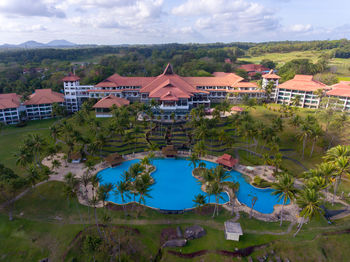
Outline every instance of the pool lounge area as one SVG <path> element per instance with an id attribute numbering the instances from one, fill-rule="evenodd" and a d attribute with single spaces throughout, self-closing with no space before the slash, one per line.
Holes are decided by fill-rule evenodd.
<path id="1" fill-rule="evenodd" d="M 201 190 L 201 184 L 196 178 L 192 176 L 193 167 L 190 161 L 183 159 L 155 159 L 151 162 L 156 168 L 152 175 L 156 182 L 150 193 L 153 198 L 146 198 L 146 205 L 154 208 L 168 210 L 181 210 L 193 208 L 194 204 L 193 200 L 195 195 L 199 194 L 203 194 L 207 196 L 207 194 Z M 279 201 L 277 196 L 272 195 L 273 189 L 260 189 L 250 185 L 242 174 L 236 171 L 230 171 L 231 177 L 227 181 L 234 181 L 240 184 L 239 190 L 237 196 L 238 201 L 249 207 L 252 205 L 252 198 L 258 197 L 253 209 L 264 214 L 269 214 L 273 213 L 275 204 L 282 204 L 282 201 Z M 110 183 L 114 185 L 122 179 L 122 174 L 129 169 L 131 165 L 140 161 L 139 159 L 124 161 L 121 165 L 103 170 L 98 173 L 102 180 L 101 184 Z M 134 201 L 131 197 L 123 203 L 121 197 L 112 193 L 108 200 L 117 204 L 124 204 Z M 222 204 L 229 201 L 229 197 L 227 193 L 223 193 L 220 202 Z M 207 161 L 200 161 L 205 163 L 207 168 L 212 168 L 218 164 Z M 211 195 L 209 203 L 215 203 L 215 198 Z M 205 200 L 208 202 L 208 198 Z"/>

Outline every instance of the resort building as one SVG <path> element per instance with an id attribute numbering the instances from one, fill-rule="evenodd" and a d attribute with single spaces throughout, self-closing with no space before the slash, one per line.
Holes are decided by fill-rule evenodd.
<path id="1" fill-rule="evenodd" d="M 61 106 L 64 106 L 64 95 L 60 93 L 55 92 L 50 89 L 36 89 L 34 93 L 30 95 L 28 100 L 24 102 L 26 114 L 28 120 L 32 120 L 47 119 L 52 117 L 52 104 L 56 103 Z"/>
<path id="2" fill-rule="evenodd" d="M 62 79 L 64 88 L 64 95 L 66 108 L 68 112 L 75 112 L 79 110 L 80 110 L 82 103 L 89 98 L 89 95 L 88 90 L 93 88 L 93 85 L 80 85 L 80 79 L 78 76 L 71 74 L 70 74 Z"/>
<path id="3" fill-rule="evenodd" d="M 21 97 L 18 95 L 14 93 L 9 93 L 7 94 L 0 94 L 0 122 L 2 122 L 6 124 L 16 124 L 21 121 L 20 120 L 20 112 L 22 108 L 21 107 Z"/>
<path id="4" fill-rule="evenodd" d="M 326 106 L 332 106 L 332 99 L 330 98 L 334 98 L 335 101 L 336 99 L 336 107 L 342 109 L 340 110 L 350 112 L 350 81 L 342 81 L 332 86 L 330 91 L 326 92 L 326 96 L 328 97 L 328 99 L 326 98 Z"/>
<path id="5" fill-rule="evenodd" d="M 159 115 L 164 120 L 170 120 L 170 116 L 175 113 L 177 119 L 184 119 L 192 108 L 202 105 L 206 108 L 209 108 L 212 102 L 217 103 L 227 99 L 233 103 L 237 103 L 246 96 L 253 98 L 261 99 L 265 98 L 265 92 L 258 89 L 257 83 L 243 82 L 244 79 L 233 73 L 215 72 L 212 77 L 183 77 L 174 73 L 172 66 L 168 64 L 163 73 L 156 77 L 125 77 L 115 74 L 94 86 L 92 86 L 87 90 L 88 96 L 84 93 L 84 100 L 88 97 L 99 99 L 112 95 L 119 98 L 123 98 L 133 102 L 138 101 L 144 103 L 149 103 L 153 100 L 158 104 L 153 109 L 155 115 Z M 67 94 L 69 88 L 79 89 L 79 78 L 73 75 L 70 75 L 64 78 L 65 92 L 66 103 L 74 103 L 71 101 L 78 101 L 74 105 L 74 110 L 78 109 L 82 101 L 72 97 L 72 93 Z"/>
<path id="6" fill-rule="evenodd" d="M 96 117 L 112 117 L 111 109 L 114 107 L 119 107 L 127 105 L 131 104 L 130 103 L 130 101 L 126 99 L 118 97 L 115 97 L 117 96 L 111 94 L 111 95 L 105 97 L 98 101 L 93 107 L 94 108 L 96 113 Z"/>
<path id="7" fill-rule="evenodd" d="M 270 70 L 270 69 L 258 64 L 244 64 L 237 68 L 244 70 L 248 72 L 248 76 L 252 77 L 256 75 L 257 73 L 260 74 L 265 74 L 269 72 Z"/>
<path id="8" fill-rule="evenodd" d="M 300 100 L 299 106 L 305 108 L 318 108 L 320 103 L 320 95 L 317 94 L 318 90 L 327 90 L 326 85 L 318 81 L 314 80 L 312 75 L 295 75 L 294 78 L 281 84 L 276 86 L 275 102 L 281 104 L 287 104 L 289 105 L 293 103 L 293 99 L 297 96 L 299 96 Z"/>
<path id="9" fill-rule="evenodd" d="M 277 91 L 277 85 L 278 87 L 279 83 L 280 76 L 279 76 L 273 72 L 272 68 L 269 72 L 269 73 L 262 75 L 262 85 L 263 89 L 267 89 L 266 88 L 271 81 L 273 84 L 273 89 L 272 87 L 270 98 L 274 100 L 278 99 L 277 98 L 277 94 L 276 89 Z"/>

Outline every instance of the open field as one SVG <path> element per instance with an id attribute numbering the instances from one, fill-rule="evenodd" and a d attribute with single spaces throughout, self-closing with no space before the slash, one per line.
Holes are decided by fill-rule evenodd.
<path id="1" fill-rule="evenodd" d="M 277 63 L 277 67 L 282 67 L 285 63 L 294 59 L 308 59 L 314 63 L 316 63 L 320 58 L 322 54 L 326 54 L 333 51 L 331 50 L 327 51 L 298 51 L 286 53 L 269 53 L 259 56 L 255 56 L 253 57 L 249 56 L 237 59 L 240 61 L 244 61 L 252 63 L 256 63 L 258 64 L 264 59 L 269 59 Z M 334 58 L 330 60 L 329 65 L 331 67 L 335 67 L 337 68 L 336 72 L 340 79 L 338 80 L 347 80 L 350 75 L 350 59 Z"/>

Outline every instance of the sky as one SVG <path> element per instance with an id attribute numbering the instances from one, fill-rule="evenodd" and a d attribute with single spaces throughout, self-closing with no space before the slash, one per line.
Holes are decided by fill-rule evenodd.
<path id="1" fill-rule="evenodd" d="M 64 39 L 79 44 L 139 44 L 182 43 L 202 43 L 247 41 L 258 42 L 286 40 L 318 40 L 350 38 L 350 0 L 345 0 L 0 0 L 0 44 L 8 43 L 17 44 L 30 40 L 46 43 L 55 39 Z"/>

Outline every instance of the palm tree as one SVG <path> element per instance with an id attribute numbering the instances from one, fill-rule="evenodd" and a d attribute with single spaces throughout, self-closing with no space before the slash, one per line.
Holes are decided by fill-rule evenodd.
<path id="1" fill-rule="evenodd" d="M 192 153 L 188 159 L 190 161 L 190 165 L 192 164 L 194 168 L 195 169 L 197 165 L 198 161 L 199 163 L 199 158 L 197 154 L 193 153 Z"/>
<path id="2" fill-rule="evenodd" d="M 101 181 L 101 178 L 96 174 L 92 176 L 91 175 L 90 181 L 92 185 L 92 190 L 94 198 L 95 196 L 95 190 L 98 186 Z"/>
<path id="3" fill-rule="evenodd" d="M 300 132 L 298 136 L 299 136 L 299 139 L 303 141 L 302 150 L 302 159 L 304 159 L 304 154 L 307 140 L 310 134 L 310 129 L 308 125 L 304 124 L 301 127 L 301 128 Z"/>
<path id="4" fill-rule="evenodd" d="M 293 126 L 294 127 L 300 127 L 300 126 L 302 122 L 302 120 L 300 116 L 299 115 L 295 115 L 289 120 L 289 124 Z"/>
<path id="5" fill-rule="evenodd" d="M 94 207 L 94 211 L 95 223 L 100 237 L 102 238 L 102 234 L 99 227 L 98 218 L 96 210 L 96 207 L 99 203 L 99 199 L 95 196 L 94 196 L 89 200 L 89 204 L 93 206 Z"/>
<path id="6" fill-rule="evenodd" d="M 51 164 L 52 164 L 52 171 L 54 171 L 60 167 L 61 167 L 61 162 L 56 159 L 54 159 Z"/>
<path id="7" fill-rule="evenodd" d="M 79 184 L 79 180 L 76 177 L 76 175 L 70 172 L 64 176 L 65 187 L 65 191 L 67 198 L 73 199 L 73 198 L 77 197 L 77 192 L 78 194 L 77 188 Z M 80 211 L 78 207 L 77 201 L 74 201 L 76 206 L 76 208 L 78 211 L 81 223 L 82 223 L 82 217 Z"/>
<path id="8" fill-rule="evenodd" d="M 129 193 L 128 195 L 130 188 L 130 182 L 126 180 L 122 181 L 119 181 L 116 186 L 116 190 L 114 190 L 114 194 L 116 195 L 120 195 L 122 200 L 123 206 L 124 211 L 126 211 L 125 206 L 126 198 L 130 198 Z"/>
<path id="9" fill-rule="evenodd" d="M 324 159 L 335 167 L 335 171 L 334 169 L 336 179 L 334 187 L 334 191 L 332 203 L 333 205 L 336 193 L 341 182 L 342 176 L 344 175 L 348 175 L 350 172 L 350 146 L 343 145 L 339 145 L 335 147 L 334 147 L 327 151 L 326 155 L 325 155 Z"/>
<path id="10" fill-rule="evenodd" d="M 298 206 L 302 209 L 299 214 L 301 218 L 301 220 L 298 226 L 298 228 L 294 235 L 294 237 L 298 234 L 302 227 L 304 223 L 307 219 L 311 220 L 315 215 L 319 214 L 323 211 L 320 207 L 320 198 L 318 192 L 313 188 L 309 188 L 307 187 L 302 190 L 297 198 L 297 202 Z"/>
<path id="11" fill-rule="evenodd" d="M 195 197 L 193 201 L 196 204 L 193 206 L 198 207 L 199 207 L 200 211 L 201 209 L 201 207 L 206 204 L 205 197 L 203 194 L 197 194 L 199 195 L 195 195 Z"/>
<path id="12" fill-rule="evenodd" d="M 233 217 L 234 210 L 234 206 L 235 200 L 237 196 L 238 195 L 236 195 L 239 189 L 240 184 L 237 182 L 230 182 L 228 185 L 229 189 L 231 189 L 232 196 L 230 196 L 230 201 L 232 209 L 231 210 L 231 214 Z"/>
<path id="13" fill-rule="evenodd" d="M 27 169 L 28 173 L 28 174 L 26 178 L 29 184 L 31 184 L 31 185 L 33 189 L 36 183 L 40 178 L 40 176 L 36 166 L 32 165 L 30 167 L 29 165 L 28 171 Z"/>
<path id="14" fill-rule="evenodd" d="M 105 203 L 109 198 L 111 190 L 112 192 L 113 186 L 111 183 L 105 183 L 107 184 L 103 184 L 98 187 L 97 194 L 98 200 L 102 201 L 103 207 L 105 207 Z"/>
<path id="15" fill-rule="evenodd" d="M 291 101 L 290 101 L 293 106 L 299 106 L 301 101 L 301 96 L 299 95 L 295 95 L 297 96 L 292 97 Z"/>
<path id="16" fill-rule="evenodd" d="M 21 146 L 19 149 L 18 154 L 17 152 L 14 156 L 16 157 L 16 165 L 18 165 L 22 167 L 26 167 L 31 161 L 32 157 L 31 151 L 25 146 Z"/>
<path id="17" fill-rule="evenodd" d="M 139 204 L 143 203 L 145 206 L 146 202 L 145 197 L 147 197 L 151 198 L 150 194 L 149 194 L 151 190 L 151 187 L 154 183 L 154 181 L 152 181 L 152 178 L 149 173 L 144 173 L 135 180 L 135 189 L 137 193 L 139 196 Z"/>
<path id="18" fill-rule="evenodd" d="M 310 156 L 311 158 L 314 150 L 314 148 L 315 144 L 318 139 L 323 135 L 323 131 L 320 125 L 316 124 L 318 125 L 312 125 L 310 128 L 310 138 L 313 140 L 312 147 L 310 154 Z"/>
<path id="19" fill-rule="evenodd" d="M 279 168 L 283 160 L 283 157 L 281 153 L 277 153 L 272 160 L 272 162 L 275 167 L 275 173 L 276 175 L 279 171 Z"/>
<path id="20" fill-rule="evenodd" d="M 210 184 L 210 191 L 215 197 L 215 206 L 213 214 L 213 218 L 216 216 L 214 215 L 218 215 L 218 204 L 220 199 L 224 199 L 221 194 L 225 191 L 224 190 L 222 184 L 219 183 L 215 181 L 214 182 Z"/>
<path id="21" fill-rule="evenodd" d="M 277 132 L 282 132 L 283 130 L 283 121 L 281 117 L 276 117 L 278 118 L 274 118 L 272 122 L 273 126 L 273 129 Z"/>
<path id="22" fill-rule="evenodd" d="M 281 212 L 280 217 L 281 215 L 280 222 L 280 226 L 282 226 L 283 218 L 283 211 L 284 205 L 286 205 L 288 200 L 292 201 L 295 197 L 295 195 L 297 191 L 294 186 L 294 178 L 292 177 L 287 173 L 282 173 L 284 174 L 279 175 L 277 179 L 277 182 L 273 183 L 272 188 L 276 190 L 271 193 L 274 195 L 278 196 L 278 199 L 283 201 Z"/>
<path id="23" fill-rule="evenodd" d="M 251 208 L 249 217 L 251 220 L 252 216 L 253 210 L 256 203 L 258 199 L 258 197 L 256 196 L 252 196 L 251 203 Z"/>

